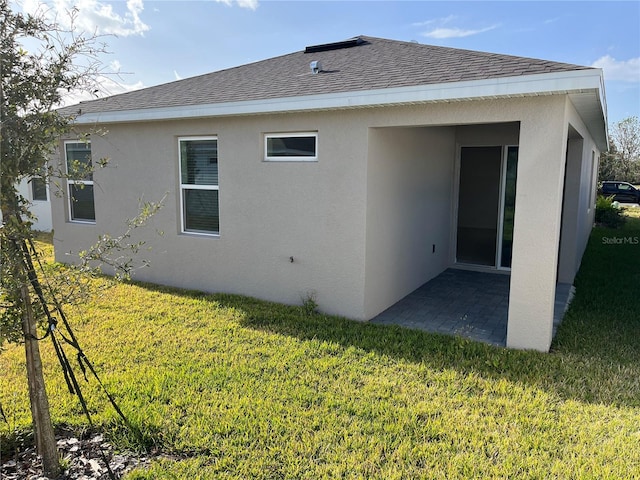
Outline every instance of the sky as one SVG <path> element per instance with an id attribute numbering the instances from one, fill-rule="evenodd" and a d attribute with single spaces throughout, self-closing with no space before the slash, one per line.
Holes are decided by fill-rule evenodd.
<path id="1" fill-rule="evenodd" d="M 194 1 L 144 0 L 46 0 L 46 11 L 63 24 L 72 8 L 77 8 L 75 29 L 100 34 L 110 53 L 102 58 L 107 75 L 102 79 L 103 92 L 113 94 L 169 82 L 302 50 L 307 46 L 344 40 L 360 35 L 529 57 L 603 68 L 604 72 L 609 126 L 630 116 L 640 116 L 640 1 L 539 1 L 535 2 L 515 1 L 349 1 L 205 0 Z M 42 7 L 39 0 L 13 0 L 16 9 L 33 12 Z"/>

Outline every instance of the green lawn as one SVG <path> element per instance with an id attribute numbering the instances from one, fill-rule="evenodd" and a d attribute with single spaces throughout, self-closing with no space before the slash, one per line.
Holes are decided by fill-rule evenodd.
<path id="1" fill-rule="evenodd" d="M 640 208 L 622 232 L 595 228 L 576 283 L 577 294 L 549 354 L 510 351 L 464 340 L 390 327 L 362 324 L 330 316 L 305 315 L 302 308 L 283 306 L 238 296 L 204 294 L 139 284 L 122 284 L 106 289 L 97 299 L 71 312 L 80 340 L 126 414 L 144 432 L 147 442 L 177 455 L 176 460 L 156 461 L 149 471 L 136 471 L 129 479 L 288 478 L 361 478 L 400 479 L 511 478 L 632 479 L 640 475 L 640 244 L 606 244 L 603 237 L 640 238 Z M 10 423 L 0 423 L 4 445 L 12 432 L 30 425 L 21 348 L 10 347 L 0 355 L 0 399 Z M 85 423 L 75 398 L 69 395 L 48 343 L 43 344 L 54 421 L 82 428 Z M 92 380 L 86 388 L 94 418 L 122 449 L 135 445 Z"/>

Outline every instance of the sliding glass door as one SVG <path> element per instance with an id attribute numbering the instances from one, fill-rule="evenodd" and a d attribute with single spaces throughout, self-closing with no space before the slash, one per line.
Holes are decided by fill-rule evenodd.
<path id="1" fill-rule="evenodd" d="M 497 264 L 501 268 L 510 269 L 512 256 L 516 190 L 518 151 L 518 146 L 511 146 L 506 148 L 506 156 L 503 162 L 502 186 L 503 190 L 501 212 L 502 221 L 501 230 L 501 243 L 499 250 L 499 258 Z"/>
<path id="2" fill-rule="evenodd" d="M 513 238 L 513 223 L 515 208 L 515 199 L 518 147 L 485 146 L 481 147 L 461 147 L 458 201 L 456 258 L 457 263 L 504 269 L 510 269 Z"/>

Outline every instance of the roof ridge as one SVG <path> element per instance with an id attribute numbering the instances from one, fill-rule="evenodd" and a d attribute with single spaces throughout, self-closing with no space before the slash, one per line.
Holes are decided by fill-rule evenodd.
<path id="1" fill-rule="evenodd" d="M 504 57 L 522 60 L 530 60 L 564 65 L 578 67 L 582 69 L 593 68 L 588 66 L 560 61 L 545 59 L 534 57 L 529 57 L 504 53 L 492 52 L 481 50 L 476 50 L 438 45 L 427 43 L 421 43 L 415 40 L 410 41 L 390 39 L 378 37 L 371 37 L 363 35 L 359 35 L 360 38 L 378 41 L 397 43 L 402 43 L 411 46 L 416 46 L 427 47 L 447 51 L 463 52 L 476 55 L 484 55 L 494 57 Z"/>

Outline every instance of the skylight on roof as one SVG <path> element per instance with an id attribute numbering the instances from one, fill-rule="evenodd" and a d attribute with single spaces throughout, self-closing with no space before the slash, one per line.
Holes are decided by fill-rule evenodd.
<path id="1" fill-rule="evenodd" d="M 322 44 L 311 46 L 306 46 L 304 53 L 312 53 L 319 52 L 349 48 L 361 45 L 365 43 L 363 39 L 359 37 L 355 37 L 355 38 L 333 43 Z"/>

